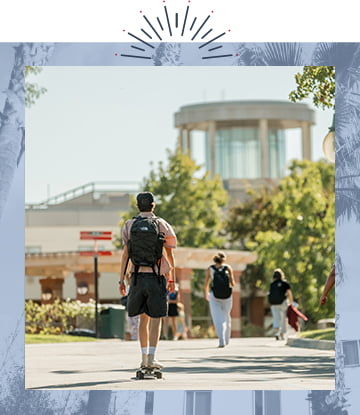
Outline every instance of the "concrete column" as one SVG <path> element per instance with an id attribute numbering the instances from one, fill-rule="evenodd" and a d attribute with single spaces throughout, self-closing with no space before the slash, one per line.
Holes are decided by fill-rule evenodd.
<path id="1" fill-rule="evenodd" d="M 261 327 L 264 327 L 264 297 L 255 297 L 251 299 L 250 300 L 250 314 L 249 319 L 251 324 Z"/>
<path id="2" fill-rule="evenodd" d="M 191 155 L 191 131 L 190 129 L 186 129 L 186 155 L 187 153 L 190 157 Z"/>
<path id="3" fill-rule="evenodd" d="M 180 149 L 182 153 L 184 152 L 183 145 L 183 127 L 180 127 L 178 131 L 178 135 L 177 144 L 178 148 Z"/>
<path id="4" fill-rule="evenodd" d="M 302 135 L 302 155 L 303 159 L 307 160 L 311 160 L 311 126 L 309 122 L 303 121 L 301 125 Z"/>
<path id="5" fill-rule="evenodd" d="M 231 313 L 231 337 L 233 338 L 237 337 L 241 337 L 241 304 L 240 285 L 240 281 L 241 271 L 233 271 L 235 281 L 235 285 L 233 288 L 233 292 L 232 297 L 233 303 Z"/>
<path id="6" fill-rule="evenodd" d="M 192 269 L 188 268 L 176 268 L 175 271 L 176 280 L 179 284 L 179 288 L 181 301 L 184 305 L 184 309 L 186 318 L 186 324 L 190 330 L 192 326 L 191 303 L 191 279 Z"/>
<path id="7" fill-rule="evenodd" d="M 63 292 L 62 287 L 64 282 L 64 278 L 46 278 L 44 279 L 40 279 L 41 289 L 41 304 L 48 304 L 52 303 L 57 299 L 63 300 Z M 48 294 L 50 298 L 43 298 L 43 293 L 44 295 Z"/>
<path id="8" fill-rule="evenodd" d="M 73 275 L 76 281 L 77 292 L 76 290 L 76 299 L 82 302 L 86 303 L 91 299 L 95 299 L 94 273 L 92 272 L 77 272 Z M 87 286 L 88 287 L 88 291 L 83 293 L 78 293 L 78 288 L 83 288 Z M 100 277 L 100 273 L 98 273 L 98 278 Z"/>
<path id="9" fill-rule="evenodd" d="M 265 178 L 269 177 L 269 164 L 268 159 L 269 161 L 268 150 L 268 123 L 267 119 L 260 119 L 259 122 L 259 133 L 260 143 L 261 165 L 261 178 Z"/>
<path id="10" fill-rule="evenodd" d="M 209 121 L 208 126 L 208 134 L 209 140 L 208 144 L 210 148 L 210 176 L 213 177 L 215 176 L 215 143 L 216 127 L 216 123 L 213 121 Z"/>

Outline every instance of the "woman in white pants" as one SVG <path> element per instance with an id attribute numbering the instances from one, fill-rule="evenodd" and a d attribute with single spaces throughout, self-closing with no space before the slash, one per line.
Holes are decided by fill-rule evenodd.
<path id="1" fill-rule="evenodd" d="M 214 264 L 209 267 L 206 272 L 205 287 L 205 297 L 209 302 L 211 315 L 219 341 L 219 347 L 224 347 L 229 344 L 229 342 L 231 331 L 231 320 L 230 313 L 232 306 L 232 298 L 231 289 L 235 284 L 232 269 L 230 265 L 225 264 L 226 257 L 224 253 L 220 252 L 213 257 Z M 224 279 L 224 287 L 219 286 L 219 292 L 213 284 L 214 278 L 214 274 L 219 270 Z"/>

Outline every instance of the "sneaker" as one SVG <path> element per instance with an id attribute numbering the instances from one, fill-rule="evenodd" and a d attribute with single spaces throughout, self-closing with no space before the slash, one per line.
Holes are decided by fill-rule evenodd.
<path id="1" fill-rule="evenodd" d="M 147 357 L 147 361 L 148 367 L 155 368 L 155 369 L 159 369 L 163 368 L 163 365 L 155 359 L 154 355 L 152 354 L 148 354 Z"/>
<path id="2" fill-rule="evenodd" d="M 280 340 L 285 340 L 284 334 L 282 332 L 280 335 Z"/>
<path id="3" fill-rule="evenodd" d="M 148 366 L 148 355 L 146 354 L 142 354 L 142 360 L 140 366 L 140 368 L 144 368 Z"/>

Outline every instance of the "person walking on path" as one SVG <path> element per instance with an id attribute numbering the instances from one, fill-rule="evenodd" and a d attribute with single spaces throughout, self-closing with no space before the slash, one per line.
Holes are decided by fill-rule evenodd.
<path id="1" fill-rule="evenodd" d="M 300 318 L 304 321 L 308 321 L 308 318 L 302 313 L 298 310 L 298 304 L 296 300 L 295 298 L 292 304 L 288 305 L 287 312 L 287 319 L 290 326 L 294 329 L 295 333 L 299 332 L 300 330 L 299 318 Z"/>
<path id="2" fill-rule="evenodd" d="M 327 301 L 327 296 L 328 294 L 335 284 L 335 264 L 333 264 L 332 268 L 329 274 L 325 283 L 324 288 L 322 294 L 320 298 L 320 305 L 325 305 Z"/>
<path id="3" fill-rule="evenodd" d="M 126 295 L 124 296 L 120 299 L 120 303 L 124 306 L 125 306 L 126 316 L 126 326 L 125 339 L 130 340 L 138 340 L 138 333 L 140 317 L 139 315 L 134 316 L 130 317 L 128 314 L 127 307 L 127 298 L 128 296 L 130 277 L 128 273 L 125 278 L 125 283 L 127 287 L 126 290 Z"/>
<path id="4" fill-rule="evenodd" d="M 178 315 L 176 318 L 176 329 L 175 340 L 179 340 L 180 339 L 184 340 L 188 339 L 188 332 L 189 330 L 186 324 L 186 320 L 184 304 L 179 302 L 177 303 L 178 311 Z"/>
<path id="5" fill-rule="evenodd" d="M 220 252 L 213 257 L 214 264 L 208 267 L 206 271 L 205 286 L 205 298 L 209 301 L 210 311 L 211 315 L 219 341 L 218 347 L 224 347 L 229 344 L 231 329 L 231 320 L 230 313 L 232 306 L 232 288 L 235 284 L 233 273 L 231 266 L 225 263 L 226 257 L 224 253 Z"/>
<path id="6" fill-rule="evenodd" d="M 168 312 L 167 317 L 163 317 L 163 334 L 165 339 L 168 339 L 169 321 L 170 321 L 172 332 L 172 338 L 175 339 L 177 329 L 176 326 L 176 319 L 179 315 L 178 308 L 178 303 L 180 300 L 180 295 L 179 286 L 176 282 L 174 292 L 169 292 L 168 297 Z"/>
<path id="7" fill-rule="evenodd" d="M 274 270 L 273 276 L 273 280 L 270 285 L 268 296 L 268 299 L 271 306 L 271 310 L 273 318 L 273 327 L 276 340 L 284 340 L 287 329 L 287 315 L 288 305 L 293 303 L 293 297 L 290 285 L 285 279 L 283 271 L 279 268 Z"/>
<path id="8" fill-rule="evenodd" d="M 176 235 L 170 224 L 163 219 L 155 216 L 153 212 L 155 207 L 154 196 L 149 192 L 142 192 L 137 195 L 137 204 L 140 214 L 135 218 L 126 221 L 122 229 L 123 251 L 121 259 L 119 288 L 122 295 L 126 295 L 125 277 L 129 259 L 132 263 L 131 268 L 130 286 L 127 303 L 128 316 L 140 315 L 139 336 L 142 358 L 140 366 L 159 369 L 163 366 L 154 358 L 160 335 L 161 318 L 167 315 L 167 291 L 173 292 L 175 281 L 175 261 L 173 251 L 176 246 Z"/>

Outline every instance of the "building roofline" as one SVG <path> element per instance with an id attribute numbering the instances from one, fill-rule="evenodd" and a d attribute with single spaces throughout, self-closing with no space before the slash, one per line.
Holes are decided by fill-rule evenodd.
<path id="1" fill-rule="evenodd" d="M 289 106 L 293 107 L 296 106 L 303 109 L 307 109 L 311 110 L 307 104 L 303 103 L 294 103 L 289 101 L 281 100 L 233 100 L 229 101 L 218 101 L 198 103 L 186 105 L 180 107 L 180 111 L 183 109 L 209 107 L 234 105 L 239 106 L 263 105 L 266 106 Z"/>
<path id="2" fill-rule="evenodd" d="M 71 189 L 57 195 L 53 196 L 42 202 L 38 203 L 26 203 L 26 209 L 42 209 L 46 208 L 50 206 L 55 206 L 80 197 L 90 193 L 113 193 L 118 192 L 129 194 L 135 194 L 139 191 L 140 187 L 140 183 L 133 181 L 99 181 L 95 182 L 90 182 L 80 186 Z"/>

